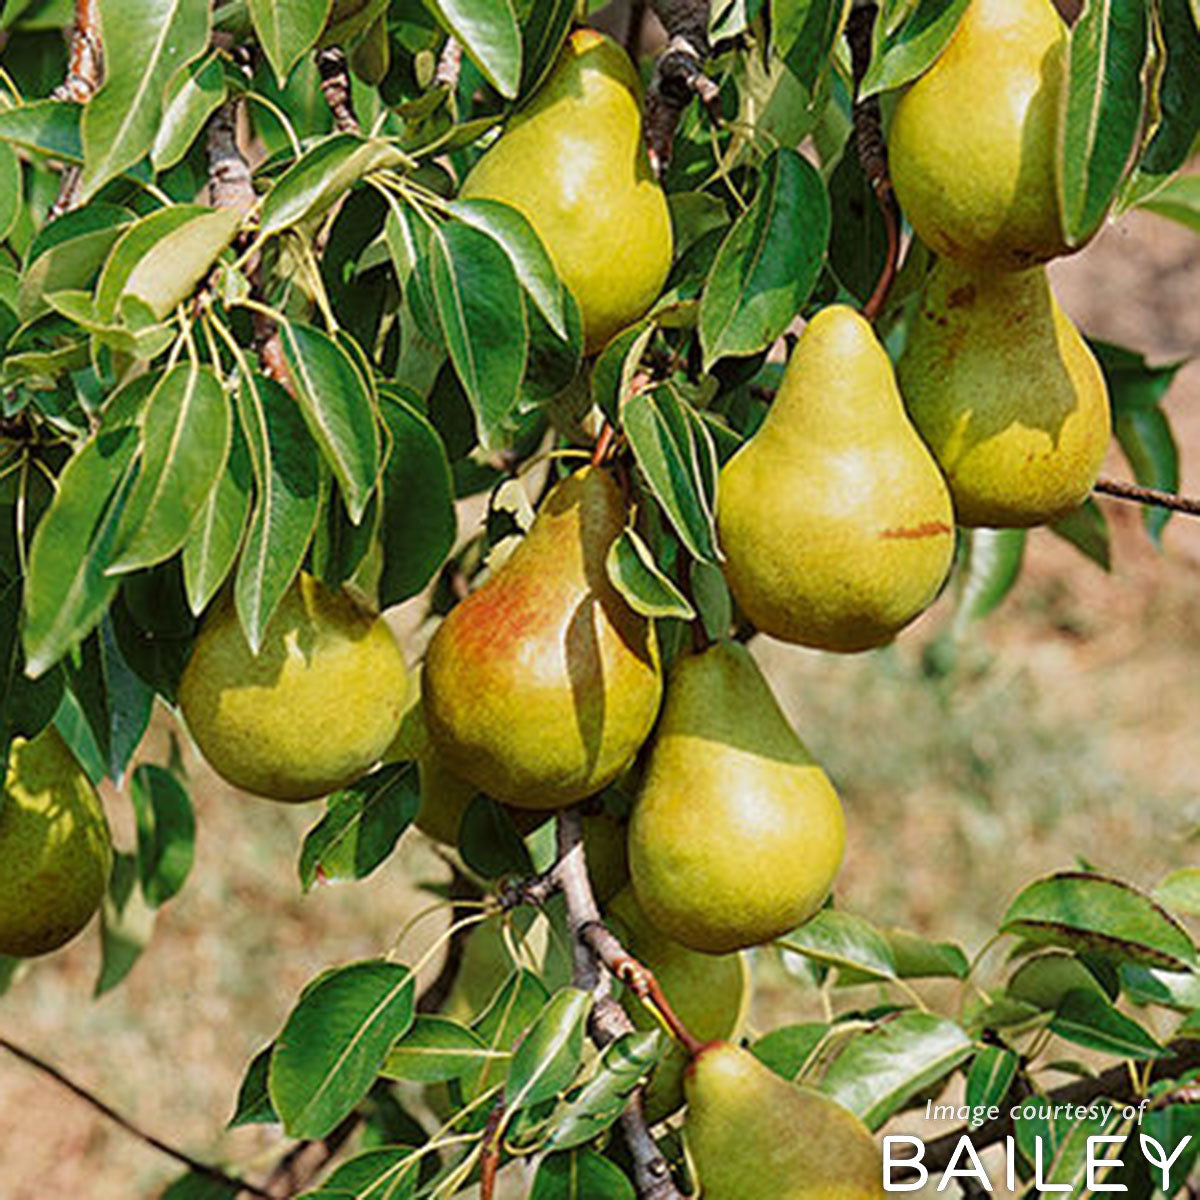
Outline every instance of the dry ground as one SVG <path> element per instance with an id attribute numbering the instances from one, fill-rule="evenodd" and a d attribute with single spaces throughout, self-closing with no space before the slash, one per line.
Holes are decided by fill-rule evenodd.
<path id="1" fill-rule="evenodd" d="M 951 677 L 932 681 L 921 670 L 921 650 L 945 622 L 945 607 L 928 615 L 891 650 L 844 659 L 768 644 L 758 651 L 797 726 L 840 785 L 851 821 L 851 851 L 838 889 L 841 903 L 882 923 L 900 923 L 977 948 L 1016 888 L 1037 872 L 1072 864 L 1077 855 L 1144 884 L 1197 857 L 1186 835 L 1200 823 L 1194 715 L 1200 708 L 1200 522 L 1173 521 L 1161 555 L 1150 547 L 1135 512 L 1114 503 L 1115 570 L 1108 577 L 1046 533 L 1032 535 L 1025 574 L 1007 605 L 963 651 Z M 28 973 L 0 1002 L 0 1032 L 52 1060 L 137 1121 L 202 1156 L 268 1162 L 276 1142 L 272 1131 L 221 1132 L 250 1054 L 274 1034 L 302 983 L 322 966 L 386 950 L 406 919 L 425 903 L 415 882 L 438 875 L 439 864 L 415 834 L 375 880 L 300 895 L 295 868 L 300 839 L 318 811 L 251 801 L 231 793 L 193 760 L 199 832 L 195 873 L 184 893 L 161 913 L 153 944 L 124 987 L 93 1002 L 98 940 L 91 934 Z M 1200 356 L 1200 240 L 1154 217 L 1134 215 L 1107 230 L 1092 248 L 1053 269 L 1062 302 L 1087 332 L 1138 348 L 1157 362 Z M 175 1169 L 24 1066 L 0 1056 L 0 1200 L 138 1200 L 155 1195 Z M 1200 494 L 1200 365 L 1181 371 L 1167 402 L 1184 450 L 1185 490 Z M 805 1009 L 775 978 L 763 980 L 753 1019 L 768 1028 Z M 439 918 L 419 927 L 406 956 L 411 962 L 438 930 Z M 125 801 L 109 796 L 120 841 L 131 843 Z M 150 758 L 163 753 L 161 730 L 145 749 Z M 1115 455 L 1110 472 L 1127 474 Z"/>

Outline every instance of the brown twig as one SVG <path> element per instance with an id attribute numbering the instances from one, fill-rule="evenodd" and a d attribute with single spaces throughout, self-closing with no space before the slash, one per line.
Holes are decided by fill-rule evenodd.
<path id="1" fill-rule="evenodd" d="M 855 5 L 848 18 L 845 35 L 849 44 L 856 97 L 852 111 L 857 153 L 865 175 L 874 193 L 884 221 L 887 235 L 887 250 L 884 265 L 875 289 L 863 308 L 863 315 L 873 323 L 882 311 L 897 273 L 900 253 L 900 214 L 890 179 L 886 146 L 882 129 L 882 117 L 878 95 L 859 99 L 858 92 L 870 63 L 873 30 L 877 15 L 877 5 L 868 3 Z"/>
<path id="2" fill-rule="evenodd" d="M 480 1200 L 494 1200 L 496 1181 L 502 1157 L 502 1138 L 505 1109 L 503 1099 L 497 1099 L 489 1115 L 481 1140 L 482 1148 L 480 1163 Z"/>
<path id="3" fill-rule="evenodd" d="M 636 61 L 640 52 L 645 22 L 648 10 L 648 0 L 630 0 L 624 44 L 627 54 Z"/>
<path id="4" fill-rule="evenodd" d="M 592 467 L 597 467 L 603 464 L 611 451 L 616 433 L 614 425 L 606 418 L 594 446 L 591 461 Z"/>
<path id="5" fill-rule="evenodd" d="M 1144 1098 L 1126 1062 L 1106 1070 L 1095 1078 L 1079 1079 L 1047 1093 L 1041 1103 L 1087 1105 L 1101 1098 L 1125 1104 Z M 972 1145 L 976 1151 L 993 1144 L 1012 1132 L 1012 1122 L 1006 1112 L 1001 1117 L 974 1130 L 958 1129 L 927 1142 L 923 1164 L 932 1172 L 945 1169 L 951 1160 L 963 1134 L 969 1132 Z M 1148 1083 L 1155 1078 L 1171 1078 L 1200 1067 L 1200 1041 L 1187 1040 L 1175 1044 L 1176 1052 L 1168 1057 L 1152 1061 Z"/>
<path id="6" fill-rule="evenodd" d="M 645 103 L 645 134 L 651 166 L 656 175 L 660 175 L 671 159 L 676 130 L 683 113 L 693 96 L 698 96 L 714 120 L 719 118 L 719 86 L 704 72 L 703 65 L 709 49 L 707 40 L 708 0 L 650 0 L 668 35 L 668 44 L 658 57 Z"/>
<path id="7" fill-rule="evenodd" d="M 138 1140 L 183 1165 L 193 1172 L 231 1188 L 236 1188 L 263 1200 L 273 1200 L 272 1194 L 256 1186 L 229 1174 L 210 1164 L 202 1162 L 144 1130 L 115 1110 L 87 1089 L 64 1074 L 56 1067 L 4 1037 L 0 1037 L 0 1047 L 53 1080 L 97 1111 L 107 1119 Z"/>
<path id="8" fill-rule="evenodd" d="M 1182 496 L 1169 492 L 1145 487 L 1129 482 L 1102 477 L 1095 482 L 1093 492 L 1121 500 L 1164 509 L 1190 516 L 1200 516 L 1200 499 Z"/>
<path id="9" fill-rule="evenodd" d="M 346 1116 L 333 1131 L 322 1139 L 299 1141 L 284 1154 L 272 1169 L 264 1185 L 264 1194 L 274 1200 L 288 1200 L 306 1187 L 338 1153 L 358 1129 L 364 1118 L 360 1111 L 356 1110 Z"/>
<path id="10" fill-rule="evenodd" d="M 71 30 L 68 69 L 63 83 L 54 92 L 54 99 L 70 101 L 81 105 L 86 103 L 99 88 L 102 78 L 103 63 L 98 0 L 76 0 L 74 23 Z M 71 209 L 76 201 L 82 172 L 79 166 L 71 164 L 64 167 L 60 179 L 59 192 L 47 215 L 47 222 L 52 221 Z"/>
<path id="11" fill-rule="evenodd" d="M 446 42 L 439 57 L 434 78 L 435 85 L 444 87 L 453 94 L 457 89 L 462 67 L 462 46 L 455 37 L 449 37 Z"/>
<path id="12" fill-rule="evenodd" d="M 361 129 L 353 104 L 352 85 L 348 61 L 343 50 L 338 45 L 319 48 L 316 54 L 316 63 L 321 83 L 321 90 L 332 116 L 335 128 L 341 133 L 359 134 Z"/>

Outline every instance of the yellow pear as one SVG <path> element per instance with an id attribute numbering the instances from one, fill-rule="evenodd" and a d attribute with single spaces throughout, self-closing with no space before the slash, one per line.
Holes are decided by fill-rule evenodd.
<path id="1" fill-rule="evenodd" d="M 276 800 L 301 801 L 320 797 L 353 781 L 378 761 L 396 734 L 407 691 L 406 672 L 401 652 L 387 624 L 344 592 L 333 591 L 308 574 L 301 574 L 284 596 L 266 629 L 259 655 L 254 655 L 244 637 L 231 596 L 225 592 L 206 617 L 180 683 L 179 706 L 204 759 L 227 781 L 248 792 Z"/>
<path id="2" fill-rule="evenodd" d="M 676 1015 L 692 1035 L 704 1042 L 737 1037 L 745 1024 L 751 996 L 751 978 L 745 954 L 711 955 L 694 951 L 660 933 L 644 915 L 630 887 L 625 888 L 608 904 L 608 916 L 627 951 L 652 972 Z M 683 1076 L 689 1058 L 682 1047 L 672 1041 L 658 1063 L 644 1093 L 645 1114 L 652 1124 L 666 1118 L 684 1103 Z M 659 1029 L 659 1023 L 640 1000 L 630 995 L 623 1002 L 636 1028 Z"/>
<path id="3" fill-rule="evenodd" d="M 651 172 L 642 136 L 640 80 L 627 55 L 615 42 L 592 29 L 574 31 L 547 79 L 466 177 L 461 198 L 499 200 L 519 210 L 535 229 L 580 308 L 587 352 L 599 350 L 614 334 L 643 315 L 660 293 L 672 261 L 672 231 L 666 197 Z"/>
<path id="4" fill-rule="evenodd" d="M 906 416 L 889 359 L 866 320 L 850 307 L 835 305 L 817 314 L 805 328 L 764 424 L 721 470 L 718 492 L 718 524 L 727 580 L 739 606 L 759 630 L 783 640 L 844 653 L 883 645 L 931 603 L 948 573 L 954 548 L 952 505 L 943 478 Z"/>
<path id="5" fill-rule="evenodd" d="M 770 941 L 812 917 L 827 897 L 843 857 L 845 834 L 842 808 L 833 786 L 792 729 L 750 653 L 740 644 L 720 643 L 703 652 L 677 660 L 669 674 L 666 701 L 630 826 L 630 870 L 636 897 L 646 915 L 662 933 L 692 949 L 717 954 Z"/>
<path id="6" fill-rule="evenodd" d="M 652 728 L 662 691 L 657 643 L 650 623 L 632 610 L 608 579 L 605 558 L 627 521 L 627 502 L 618 484 L 603 470 L 587 466 L 553 487 L 524 539 L 491 578 L 449 613 L 428 648 L 422 682 L 425 719 L 445 768 L 499 800 L 525 809 L 561 808 L 601 790 L 627 767 Z"/>
<path id="7" fill-rule="evenodd" d="M 1043 267 L 1021 272 L 974 271 L 942 259 L 930 274 L 897 371 L 910 415 L 946 475 L 959 524 L 970 526 L 1027 526 L 1051 522 L 1085 501 L 1097 477 L 1110 437 L 1109 403 L 1104 377 L 1092 353 L 1052 295 Z"/>
<path id="8" fill-rule="evenodd" d="M 687 1069 L 685 1083 L 688 1106 L 683 1135 L 698 1179 L 703 1200 L 876 1200 L 883 1197 L 881 1154 L 873 1136 L 854 1114 L 820 1092 L 791 1082 L 775 1074 L 748 1051 L 724 1041 L 703 1046 Z"/>
<path id="9" fill-rule="evenodd" d="M 107 886 L 112 860 L 111 837 L 96 789 L 56 730 L 50 726 L 31 740 L 16 737 L 11 745 L 0 813 L 0 954 L 24 957 L 42 955 L 60 947 L 77 935 L 99 908 Z"/>
<path id="10" fill-rule="evenodd" d="M 940 255 L 1002 269 L 1024 269 L 1068 251 L 1061 228 L 1055 165 L 1060 102 L 1065 74 L 1066 27 L 1050 0 L 971 0 L 956 32 L 938 60 L 898 100 L 888 136 L 889 163 L 897 199 L 920 238 Z"/>

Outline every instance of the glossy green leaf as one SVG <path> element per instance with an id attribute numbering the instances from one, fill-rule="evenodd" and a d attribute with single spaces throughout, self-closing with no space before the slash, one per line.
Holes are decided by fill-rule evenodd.
<path id="1" fill-rule="evenodd" d="M 990 1045 L 984 1047 L 976 1054 L 967 1077 L 965 1100 L 970 1107 L 983 1109 L 1000 1105 L 1008 1095 L 1020 1064 L 1019 1056 L 1007 1047 Z"/>
<path id="2" fill-rule="evenodd" d="M 1182 868 L 1169 874 L 1158 884 L 1153 893 L 1155 900 L 1168 908 L 1191 915 L 1200 915 L 1200 868 Z"/>
<path id="3" fill-rule="evenodd" d="M 4 110 L 0 110 L 0 141 L 7 142 L 25 150 L 75 164 L 82 162 L 83 153 L 80 132 L 80 107 L 70 102 L 49 99 L 32 101 Z"/>
<path id="4" fill-rule="evenodd" d="M 104 83 L 84 108 L 81 125 L 84 162 L 80 184 L 81 197 L 86 200 L 104 184 L 142 159 L 153 145 L 161 116 L 165 91 L 175 73 L 201 55 L 207 48 L 210 25 L 210 7 L 185 0 L 98 0 L 104 48 Z"/>
<path id="5" fill-rule="evenodd" d="M 795 151 L 783 149 L 772 154 L 762 170 L 758 192 L 748 210 L 739 217 L 722 244 L 700 301 L 699 332 L 706 370 L 721 357 L 748 355 L 767 347 L 785 330 L 811 292 L 824 260 L 831 222 L 829 199 L 819 173 Z"/>
<path id="6" fill-rule="evenodd" d="M 1179 176 L 1159 190 L 1150 198 L 1141 202 L 1141 206 L 1150 211 L 1178 222 L 1200 234 L 1200 174 Z"/>
<path id="7" fill-rule="evenodd" d="M 101 964 L 93 994 L 98 997 L 118 986 L 129 974 L 148 943 L 154 927 L 154 911 L 146 905 L 137 886 L 138 873 L 135 856 L 118 851 L 114 854 L 113 867 L 107 892 L 101 907 Z"/>
<path id="8" fill-rule="evenodd" d="M 511 873 L 522 875 L 531 872 L 533 868 L 525 842 L 517 832 L 507 811 L 491 798 L 481 795 L 474 798 L 464 812 L 459 835 L 460 850 L 467 865 L 480 876 L 492 879 Z"/>
<path id="9" fill-rule="evenodd" d="M 191 1171 L 176 1179 L 159 1195 L 159 1200 L 237 1200 L 244 1190 L 236 1184 L 228 1184 L 198 1171 Z"/>
<path id="10" fill-rule="evenodd" d="M 125 281 L 117 302 L 121 304 L 127 297 L 134 297 L 144 303 L 155 318 L 161 320 L 188 298 L 211 271 L 221 253 L 231 244 L 242 222 L 242 216 L 236 209 L 198 213 L 185 223 L 163 235 L 133 267 Z"/>
<path id="11" fill-rule="evenodd" d="M 367 1093 L 394 1042 L 410 1027 L 414 1014 L 414 979 L 404 965 L 380 960 L 368 960 L 330 971 L 306 989 L 284 1024 L 271 1058 L 268 1076 L 270 1097 L 290 1137 L 320 1138 L 328 1134 Z"/>
<path id="12" fill-rule="evenodd" d="M 194 364 L 179 364 L 164 375 L 151 394 L 143 416 L 141 444 L 141 470 L 130 496 L 118 533 L 109 572 L 122 573 L 144 568 L 165 560 L 181 549 L 223 472 L 230 451 L 232 416 L 221 382 L 211 369 Z"/>
<path id="13" fill-rule="evenodd" d="M 52 721 L 61 701 L 64 683 L 63 671 L 56 669 L 45 673 L 35 681 L 25 674 L 25 663 L 20 636 L 22 613 L 22 590 L 20 578 L 15 576 L 0 586 L 0 755 L 6 756 L 9 739 L 14 736 L 34 737 Z M 0 811 L 4 803 L 0 797 Z"/>
<path id="14" fill-rule="evenodd" d="M 675 617 L 685 620 L 694 619 L 695 611 L 687 598 L 657 564 L 649 548 L 631 526 L 626 529 L 610 548 L 606 561 L 608 578 L 635 611 L 646 617 Z"/>
<path id="15" fill-rule="evenodd" d="M 888 942 L 898 977 L 906 979 L 942 977 L 964 979 L 969 975 L 970 965 L 966 955 L 959 945 L 946 941 L 932 941 L 905 929 L 889 928 L 881 931 Z"/>
<path id="16" fill-rule="evenodd" d="M 413 1026 L 391 1049 L 381 1073 L 387 1078 L 428 1084 L 458 1079 L 485 1060 L 499 1053 L 488 1049 L 476 1033 L 458 1022 L 443 1016 L 417 1016 Z"/>
<path id="17" fill-rule="evenodd" d="M 822 1090 L 857 1114 L 873 1130 L 878 1129 L 913 1096 L 941 1080 L 972 1053 L 974 1044 L 958 1024 L 931 1013 L 907 1011 L 852 1038 L 830 1067 L 821 1083 Z"/>
<path id="18" fill-rule="evenodd" d="M 6 239 L 17 219 L 21 206 L 21 172 L 20 163 L 15 150 L 10 144 L 0 141 L 0 241 Z"/>
<path id="19" fill-rule="evenodd" d="M 1155 1057 L 1162 1052 L 1162 1047 L 1141 1025 L 1118 1010 L 1095 992 L 1080 989 L 1068 992 L 1058 1007 L 1049 1028 L 1061 1038 L 1091 1050 L 1127 1059 L 1142 1060 Z"/>
<path id="20" fill-rule="evenodd" d="M 1060 137 L 1059 181 L 1064 229 L 1070 244 L 1080 245 L 1096 231 L 1111 205 L 1140 130 L 1144 102 L 1142 76 L 1148 48 L 1147 10 L 1143 0 L 1092 0 L 1070 31 L 1065 109 Z"/>
<path id="21" fill-rule="evenodd" d="M 256 1054 L 247 1069 L 239 1089 L 234 1114 L 226 1126 L 231 1129 L 250 1124 L 277 1123 L 278 1117 L 270 1098 L 268 1087 L 268 1075 L 270 1060 L 275 1044 L 271 1042 Z"/>
<path id="22" fill-rule="evenodd" d="M 227 92 L 222 57 L 214 51 L 198 62 L 191 64 L 172 79 L 165 96 L 163 113 L 150 151 L 151 163 L 156 171 L 162 172 L 177 164 L 186 154 L 201 133 L 209 117 L 225 100 Z"/>
<path id="23" fill-rule="evenodd" d="M 416 1194 L 422 1162 L 429 1161 L 412 1148 L 405 1146 L 384 1146 L 363 1151 L 348 1159 L 329 1174 L 317 1189 L 303 1192 L 303 1200 L 408 1200 Z"/>
<path id="24" fill-rule="evenodd" d="M 320 464 L 318 451 L 292 397 L 275 381 L 256 376 L 242 382 L 238 397 L 242 423 L 255 467 L 255 501 L 235 580 L 235 601 L 241 624 L 251 648 L 258 648 L 272 613 L 300 569 L 319 516 Z"/>
<path id="25" fill-rule="evenodd" d="M 527 969 L 518 969 L 511 974 L 485 1009 L 472 1024 L 472 1028 L 490 1051 L 510 1052 L 515 1041 L 530 1027 L 549 999 L 549 992 L 537 975 Z M 508 1057 L 506 1053 L 503 1057 L 493 1055 L 479 1067 L 468 1072 L 463 1081 L 463 1093 L 467 1100 L 473 1099 L 503 1081 L 507 1073 Z"/>
<path id="26" fill-rule="evenodd" d="M 505 1092 L 506 1109 L 510 1113 L 535 1106 L 561 1092 L 574 1077 L 580 1066 L 583 1053 L 585 1025 L 592 1001 L 591 993 L 575 988 L 563 988 L 553 995 L 517 1047 L 510 1067 Z"/>
<path id="27" fill-rule="evenodd" d="M 591 1149 L 584 1148 L 570 1151 L 549 1154 L 540 1162 L 529 1193 L 529 1200 L 637 1200 L 633 1184 L 617 1165 Z"/>
<path id="28" fill-rule="evenodd" d="M 1123 964 L 1120 969 L 1120 985 L 1122 993 L 1135 1003 L 1170 1008 L 1187 1013 L 1200 1010 L 1200 975 L 1193 972 L 1171 972 L 1130 964 Z"/>
<path id="29" fill-rule="evenodd" d="M 518 278 L 508 255 L 491 237 L 457 222 L 440 229 L 431 240 L 429 266 L 433 294 L 441 329 L 459 380 L 472 404 L 480 445 L 486 449 L 504 448 L 511 440 L 516 426 L 516 406 L 529 344 Z"/>
<path id="30" fill-rule="evenodd" d="M 330 14 L 331 0 L 248 0 L 248 6 L 255 33 L 281 88 L 297 61 L 314 46 L 323 29 Z"/>
<path id="31" fill-rule="evenodd" d="M 370 381 L 364 378 L 351 355 L 336 341 L 314 327 L 290 321 L 280 325 L 280 335 L 288 365 L 296 385 L 301 411 L 313 437 L 336 477 L 352 521 L 360 522 L 380 472 L 380 438 Z"/>
<path id="32" fill-rule="evenodd" d="M 433 426 L 397 389 L 384 387 L 380 394 L 380 412 L 389 442 L 381 485 L 383 507 L 379 529 L 383 561 L 377 595 L 382 609 L 403 602 L 424 588 L 445 560 L 453 546 L 457 530 L 452 478 L 444 444 Z"/>
<path id="33" fill-rule="evenodd" d="M 848 967 L 876 978 L 891 979 L 896 978 L 896 969 L 889 945 L 882 934 L 862 918 L 835 909 L 823 909 L 805 924 L 777 941 L 780 947 L 803 955 L 825 966 Z"/>
<path id="34" fill-rule="evenodd" d="M 1015 934 L 1039 945 L 1060 945 L 1077 951 L 1098 952 L 1114 958 L 1172 970 L 1187 969 L 1196 963 L 1196 950 L 1189 935 L 1179 922 L 1147 895 L 1118 880 L 1082 872 L 1064 872 L 1035 881 L 1022 890 L 1009 907 L 1000 925 L 1001 932 Z"/>
<path id="35" fill-rule="evenodd" d="M 977 528 L 964 533 L 964 555 L 956 577 L 957 597 L 954 624 L 955 632 L 961 634 L 974 621 L 982 619 L 995 611 L 1008 595 L 1020 575 L 1026 540 L 1026 531 L 1022 529 L 1001 529 Z"/>
<path id="36" fill-rule="evenodd" d="M 569 31 L 576 7 L 575 0 L 540 0 L 530 6 L 529 14 L 522 20 L 521 29 L 523 42 L 521 82 L 520 90 L 523 95 L 531 94 L 553 66 L 559 51 Z"/>
<path id="37" fill-rule="evenodd" d="M 1111 551 L 1108 524 L 1103 512 L 1093 499 L 1089 499 L 1084 505 L 1049 526 L 1052 532 L 1072 545 L 1103 570 L 1108 572 L 1111 568 Z"/>
<path id="38" fill-rule="evenodd" d="M 805 1022 L 776 1029 L 753 1042 L 750 1048 L 757 1058 L 782 1078 L 798 1081 L 811 1066 L 816 1052 L 828 1043 L 831 1026 L 822 1022 Z"/>
<path id="39" fill-rule="evenodd" d="M 522 46 L 519 26 L 510 0 L 425 0 L 427 7 L 439 20 L 448 33 L 461 43 L 464 50 L 488 81 L 506 98 L 515 98 L 521 79 Z"/>
<path id="40" fill-rule="evenodd" d="M 411 823 L 420 805 L 420 792 L 416 762 L 405 762 L 386 765 L 328 798 L 326 813 L 307 835 L 302 848 L 299 867 L 302 887 L 307 891 L 319 880 L 352 880 L 366 878 L 389 857 L 400 836 Z"/>
<path id="41" fill-rule="evenodd" d="M 191 869 L 194 855 L 195 823 L 188 792 L 170 772 L 158 765 L 144 764 L 134 772 L 130 790 L 136 821 L 139 877 L 143 894 L 150 907 L 158 908 L 181 890 Z"/>
<path id="42" fill-rule="evenodd" d="M 861 86 L 860 94 L 865 97 L 881 91 L 900 87 L 914 80 L 931 66 L 946 46 L 956 29 L 969 0 L 915 0 L 898 23 L 882 32 L 882 37 L 877 36 L 871 62 Z"/>
<path id="43" fill-rule="evenodd" d="M 846 0 L 770 0 L 771 26 L 775 52 L 784 62 L 805 90 L 812 93 L 828 64 L 830 54 L 840 34 L 850 7 Z"/>
<path id="44" fill-rule="evenodd" d="M 119 315 L 119 301 L 127 292 L 130 278 L 145 258 L 167 237 L 194 221 L 214 217 L 213 210 L 194 204 L 180 204 L 158 209 L 139 219 L 124 232 L 108 257 L 95 291 L 95 310 L 98 317 L 110 321 Z M 232 214 L 217 214 L 227 223 Z"/>

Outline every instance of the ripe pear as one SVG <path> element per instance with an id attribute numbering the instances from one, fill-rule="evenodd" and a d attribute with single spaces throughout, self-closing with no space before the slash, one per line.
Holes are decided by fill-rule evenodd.
<path id="1" fill-rule="evenodd" d="M 750 653 L 741 645 L 721 642 L 703 652 L 677 660 L 669 674 L 666 701 L 631 822 L 629 852 L 631 877 L 639 904 L 659 931 L 692 949 L 716 955 L 769 941 L 811 918 L 827 897 L 843 857 L 845 837 L 843 811 L 833 786 L 792 729 Z"/>
<path id="2" fill-rule="evenodd" d="M 911 418 L 946 474 L 959 524 L 970 526 L 1028 526 L 1051 522 L 1081 505 L 1094 485 L 1110 438 L 1109 404 L 1104 376 L 1091 352 L 1052 294 L 1043 267 L 1021 272 L 974 271 L 942 259 L 930 274 L 897 370 Z"/>
<path id="3" fill-rule="evenodd" d="M 764 424 L 721 470 L 718 492 L 718 524 L 727 580 L 740 608 L 761 631 L 783 640 L 834 651 L 854 652 L 886 643 L 933 601 L 948 572 L 954 549 L 952 504 L 935 462 L 907 419 L 889 359 L 866 320 L 851 308 L 837 304 L 818 313 L 805 328 Z"/>
<path id="4" fill-rule="evenodd" d="M 629 886 L 615 896 L 606 910 L 616 932 L 631 955 L 651 970 L 675 1013 L 693 1036 L 705 1042 L 739 1036 L 745 1023 L 751 995 L 751 976 L 745 954 L 713 955 L 696 952 L 661 934 L 647 919 Z M 683 1078 L 688 1059 L 684 1049 L 673 1041 L 656 1067 L 643 1096 L 646 1117 L 653 1125 L 676 1111 L 684 1103 Z M 636 1028 L 659 1029 L 658 1021 L 637 998 L 630 995 L 622 1001 Z"/>
<path id="5" fill-rule="evenodd" d="M 405 664 L 388 625 L 344 592 L 332 590 L 308 574 L 301 574 L 284 596 L 266 629 L 259 654 L 254 656 L 244 636 L 231 596 L 225 592 L 206 617 L 180 683 L 179 706 L 204 759 L 227 781 L 248 792 L 284 802 L 314 799 L 349 784 L 379 760 L 397 732 L 407 691 Z"/>
<path id="6" fill-rule="evenodd" d="M 953 37 L 938 60 L 898 100 L 888 136 L 889 162 L 897 199 L 920 238 L 940 255 L 998 269 L 1024 269 L 1069 251 L 1061 227 L 1055 165 L 1060 101 L 1065 77 L 1067 29 L 1050 0 L 971 0 Z"/>
<path id="7" fill-rule="evenodd" d="M 627 504 L 619 485 L 604 470 L 587 466 L 553 487 L 524 539 L 491 578 L 449 613 L 428 647 L 422 682 L 425 719 L 446 769 L 503 802 L 523 808 L 547 810 L 567 806 L 602 789 L 626 768 L 649 734 L 658 710 L 662 684 L 657 644 L 651 623 L 632 610 L 608 579 L 605 562 L 610 548 L 626 526 Z"/>
<path id="8" fill-rule="evenodd" d="M 513 117 L 501 135 L 468 175 L 461 190 L 461 198 L 499 200 L 519 210 L 532 224 L 578 304 L 588 353 L 599 350 L 614 334 L 642 316 L 658 296 L 671 266 L 673 247 L 671 221 L 665 196 L 651 170 L 641 133 L 641 84 L 633 64 L 616 42 L 589 28 L 571 34 L 554 68 L 527 105 Z"/>
<path id="9" fill-rule="evenodd" d="M 31 958 L 61 947 L 80 932 L 100 906 L 107 886 L 112 863 L 111 836 L 96 789 L 54 727 L 49 727 L 30 740 L 19 738 L 12 740 L 0 812 L 0 954 Z"/>
<path id="10" fill-rule="evenodd" d="M 820 1092 L 793 1083 L 775 1074 L 749 1051 L 720 1040 L 703 1047 L 686 1070 L 685 1085 L 688 1107 L 684 1123 L 684 1138 L 696 1172 L 703 1200 L 869 1200 L 883 1196 L 881 1155 L 874 1138 L 854 1114 Z"/>

